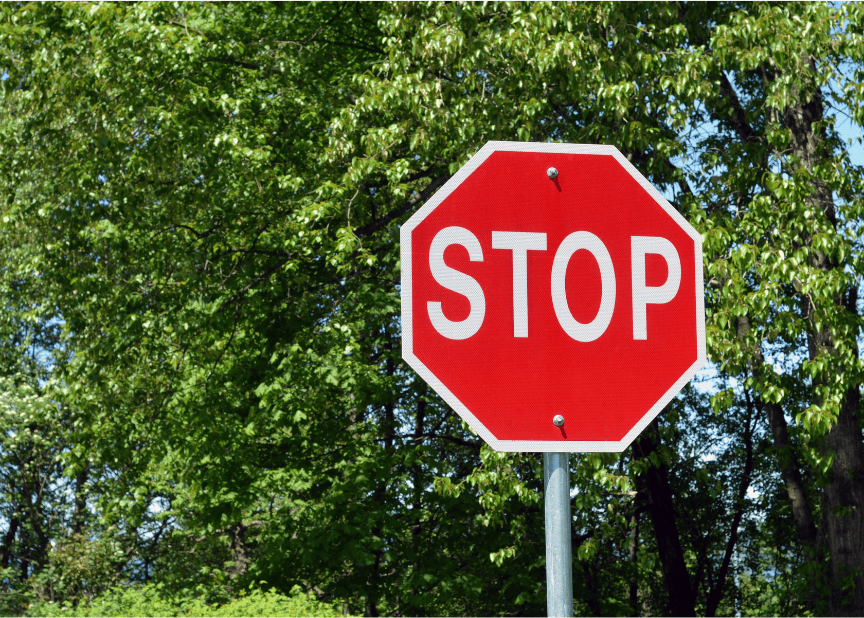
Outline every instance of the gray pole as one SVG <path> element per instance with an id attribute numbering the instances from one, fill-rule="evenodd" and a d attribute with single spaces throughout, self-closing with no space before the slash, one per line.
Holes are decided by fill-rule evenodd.
<path id="1" fill-rule="evenodd" d="M 573 617 L 571 529 L 571 519 L 569 477 L 569 453 L 543 453 L 544 473 L 545 521 L 547 593 L 547 616 Z"/>

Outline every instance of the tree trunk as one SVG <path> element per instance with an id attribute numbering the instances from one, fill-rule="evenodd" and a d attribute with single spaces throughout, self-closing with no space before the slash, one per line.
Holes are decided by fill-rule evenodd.
<path id="1" fill-rule="evenodd" d="M 422 551 L 421 545 L 425 541 L 421 535 L 423 523 L 423 483 L 421 462 L 419 456 L 412 466 L 413 501 L 411 515 L 413 519 L 411 533 L 416 555 L 421 555 Z M 414 432 L 415 448 L 422 448 L 421 436 L 425 433 L 425 414 L 427 402 L 422 400 L 417 403 Z M 412 606 L 410 611 L 416 616 L 425 615 L 423 608 Z M 422 565 L 415 562 L 414 567 L 415 576 L 421 572 Z M 412 581 L 411 592 L 412 598 L 416 598 L 417 592 Z"/>
<path id="2" fill-rule="evenodd" d="M 234 564 L 232 571 L 232 579 L 235 579 L 246 574 L 250 560 L 249 551 L 245 536 L 246 526 L 241 523 L 239 523 L 229 528 L 229 532 L 231 540 L 230 547 Z"/>
<path id="3" fill-rule="evenodd" d="M 827 451 L 834 456 L 824 495 L 823 522 L 825 539 L 830 557 L 829 573 L 831 584 L 830 613 L 836 616 L 859 616 L 864 614 L 864 446 L 862 446 L 861 431 L 856 418 L 860 397 L 857 389 L 851 389 L 836 424 L 829 432 L 826 439 Z"/>
<path id="4" fill-rule="evenodd" d="M 857 384 L 847 389 L 836 423 L 829 431 L 823 445 L 823 455 L 834 457 L 823 496 L 822 523 L 819 534 L 829 552 L 828 572 L 830 593 L 829 610 L 832 615 L 864 615 L 864 479 L 864 448 L 861 430 L 857 418 L 860 397 Z M 818 128 L 823 120 L 823 99 L 820 89 L 815 87 L 811 93 L 800 93 L 796 102 L 785 110 L 784 118 L 792 136 L 790 145 L 793 153 L 808 172 L 812 172 L 820 161 L 825 135 L 824 128 Z M 818 323 L 819 315 L 830 309 L 817 307 L 811 297 L 802 290 L 800 295 L 804 318 L 809 320 L 812 328 L 807 336 L 810 359 L 836 353 L 835 340 L 829 326 Z M 814 176 L 812 192 L 806 199 L 807 206 L 823 215 L 836 229 L 837 223 L 832 191 L 821 180 Z M 828 255 L 811 247 L 811 266 L 824 272 L 844 270 L 843 264 L 837 263 Z M 812 381 L 814 387 L 843 378 L 835 373 L 844 371 L 837 362 L 834 375 L 820 375 Z M 845 305 L 842 296 L 836 295 L 832 311 L 857 310 L 854 306 Z M 814 76 L 817 71 L 814 60 L 805 56 L 804 61 Z M 815 396 L 814 403 L 824 403 Z M 853 290 L 847 297 L 856 297 Z"/>
<path id="5" fill-rule="evenodd" d="M 668 614 L 675 616 L 695 616 L 695 601 L 693 589 L 685 563 L 676 521 L 671 489 L 666 465 L 661 461 L 653 466 L 646 461 L 647 467 L 638 479 L 640 489 L 647 497 L 648 512 L 655 532 L 659 556 L 664 576 L 664 582 L 669 599 Z M 636 459 L 647 460 L 658 450 L 660 438 L 655 419 L 646 429 L 633 445 L 633 454 Z"/>
<path id="6" fill-rule="evenodd" d="M 633 616 L 640 616 L 638 601 L 638 550 L 639 528 L 639 512 L 638 510 L 632 515 L 631 522 L 631 533 L 629 545 L 629 558 L 632 569 L 629 585 L 629 597 Z"/>
<path id="7" fill-rule="evenodd" d="M 383 555 L 383 551 L 378 551 L 373 566 L 373 571 L 365 597 L 365 616 L 376 617 L 380 615 L 377 606 L 377 592 L 378 576 L 380 568 L 380 563 Z"/>
<path id="8" fill-rule="evenodd" d="M 745 435 L 745 459 L 743 472 L 737 497 L 738 507 L 733 516 L 729 537 L 719 572 L 716 580 L 707 597 L 705 615 L 709 617 L 715 616 L 722 597 L 732 557 L 738 538 L 738 530 L 746 509 L 745 501 L 747 492 L 750 486 L 752 473 L 754 467 L 753 438 L 754 415 L 752 402 L 746 390 L 745 392 L 748 414 Z"/>
<path id="9" fill-rule="evenodd" d="M 21 522 L 18 517 L 13 516 L 9 522 L 9 526 L 3 540 L 3 545 L 0 549 L 0 568 L 8 568 L 12 552 L 12 545 Z"/>
<path id="10" fill-rule="evenodd" d="M 809 555 L 813 554 L 816 541 L 816 527 L 797 459 L 789 438 L 788 427 L 783 409 L 779 404 L 771 403 L 764 404 L 757 399 L 757 403 L 765 410 L 769 423 L 778 457 L 782 475 L 792 509 L 797 535 Z"/>
<path id="11" fill-rule="evenodd" d="M 80 534 L 83 532 L 86 515 L 86 503 L 85 486 L 87 482 L 89 474 L 89 470 L 85 467 L 76 477 L 75 488 L 75 503 L 72 521 L 72 534 Z"/>
<path id="12" fill-rule="evenodd" d="M 776 403 L 763 402 L 758 394 L 754 394 L 753 400 L 758 409 L 764 412 L 768 420 L 784 483 L 792 510 L 798 538 L 804 547 L 807 562 L 815 560 L 816 527 L 811 506 L 808 499 L 798 460 L 789 436 L 788 427 L 782 406 Z M 761 349 L 756 347 L 748 364 L 752 375 L 759 380 L 764 370 L 764 359 Z M 737 318 L 737 331 L 739 339 L 744 339 L 751 329 L 749 318 L 744 316 Z"/>
<path id="13" fill-rule="evenodd" d="M 381 549 L 375 552 L 375 559 L 367 581 L 367 589 L 365 597 L 365 612 L 367 616 L 379 616 L 378 601 L 378 592 L 381 575 L 381 564 L 385 550 Z M 390 402 L 383 405 L 384 459 L 389 461 L 395 442 L 396 428 L 395 409 L 394 404 Z M 373 495 L 373 500 L 382 510 L 386 509 L 386 501 L 388 481 L 384 478 L 379 480 L 379 484 Z M 385 371 L 388 378 L 395 373 L 395 364 L 392 358 L 388 357 L 385 362 Z M 381 538 L 383 530 L 376 525 L 372 530 L 374 538 Z M 395 346 L 392 340 L 388 345 L 388 350 L 393 350 Z"/>

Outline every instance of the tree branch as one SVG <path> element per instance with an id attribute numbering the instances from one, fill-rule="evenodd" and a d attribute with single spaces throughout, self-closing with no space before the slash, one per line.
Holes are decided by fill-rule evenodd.
<path id="1" fill-rule="evenodd" d="M 205 62 L 211 62 L 255 70 L 260 70 L 260 65 L 236 60 L 229 58 L 223 58 L 207 57 L 202 59 Z"/>
<path id="2" fill-rule="evenodd" d="M 753 444 L 754 408 L 748 389 L 744 389 L 744 393 L 747 406 L 748 415 L 745 433 L 745 463 L 737 498 L 739 506 L 734 514 L 724 555 L 716 581 L 710 589 L 706 602 L 706 611 L 705 615 L 711 617 L 715 616 L 722 596 L 733 552 L 738 539 L 738 530 L 746 508 L 745 498 L 750 485 L 754 462 Z"/>
<path id="3" fill-rule="evenodd" d="M 279 43 L 295 45 L 301 48 L 305 47 L 309 43 L 313 41 L 322 31 L 333 23 L 340 15 L 346 6 L 342 4 L 334 15 L 328 20 L 319 26 L 311 35 L 301 42 L 293 41 L 278 41 Z"/>
<path id="4" fill-rule="evenodd" d="M 742 142 L 747 143 L 758 141 L 758 138 L 746 120 L 746 115 L 736 93 L 724 71 L 721 70 L 720 75 L 721 81 L 720 88 L 721 94 L 727 98 L 732 109 L 732 116 L 731 121 L 735 130 Z"/>
<path id="5" fill-rule="evenodd" d="M 409 200 L 401 207 L 376 220 L 371 223 L 359 228 L 355 229 L 354 234 L 359 237 L 367 236 L 377 231 L 415 207 L 420 203 L 424 202 L 448 180 L 450 176 L 445 174 L 434 179 L 429 186 L 413 198 Z"/>
<path id="6" fill-rule="evenodd" d="M 220 313 L 224 308 L 232 304 L 237 303 L 243 299 L 248 292 L 256 287 L 265 280 L 282 266 L 289 261 L 290 256 L 278 261 L 270 268 L 239 292 L 235 294 L 228 300 L 220 306 L 216 313 Z"/>

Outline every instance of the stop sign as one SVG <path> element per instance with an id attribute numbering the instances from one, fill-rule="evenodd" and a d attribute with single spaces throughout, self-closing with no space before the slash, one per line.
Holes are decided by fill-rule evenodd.
<path id="1" fill-rule="evenodd" d="M 705 347 L 701 236 L 613 146 L 489 142 L 401 228 L 403 358 L 497 451 L 622 451 L 694 375 L 706 358 Z"/>

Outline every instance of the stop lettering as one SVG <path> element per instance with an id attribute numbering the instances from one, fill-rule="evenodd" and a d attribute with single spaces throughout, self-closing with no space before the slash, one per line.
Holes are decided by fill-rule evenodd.
<path id="1" fill-rule="evenodd" d="M 701 237 L 614 147 L 490 142 L 402 227 L 402 271 L 403 357 L 490 445 L 501 451 L 622 451 L 698 370 L 705 359 Z"/>

